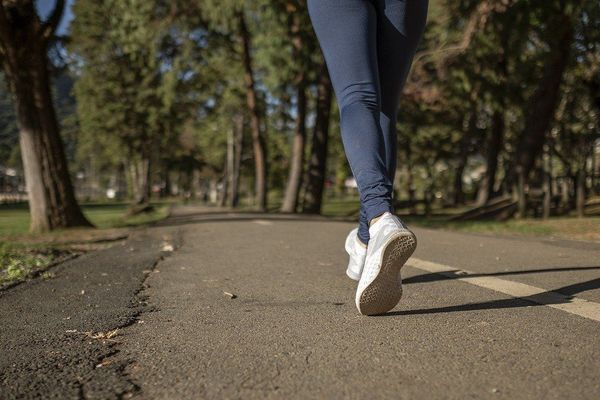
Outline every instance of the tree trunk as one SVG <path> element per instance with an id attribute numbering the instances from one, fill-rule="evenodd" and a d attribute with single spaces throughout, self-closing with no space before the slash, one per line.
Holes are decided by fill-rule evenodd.
<path id="1" fill-rule="evenodd" d="M 0 58 L 10 91 L 14 101 L 20 138 L 20 145 L 28 195 L 31 219 L 30 230 L 35 233 L 59 228 L 77 226 L 92 226 L 81 211 L 74 194 L 51 94 L 47 54 L 47 43 L 60 19 L 64 5 L 64 1 L 58 1 L 55 9 L 46 23 L 42 24 L 36 14 L 33 2 L 0 2 Z"/>
<path id="2" fill-rule="evenodd" d="M 587 82 L 591 97 L 592 97 L 596 110 L 596 116 L 597 121 L 596 125 L 600 127 L 600 77 L 598 74 L 594 74 L 591 80 Z M 592 167 L 591 171 L 592 177 L 592 193 L 595 195 L 600 194 L 600 183 L 598 180 L 599 164 L 596 149 L 596 141 L 592 141 Z"/>
<path id="3" fill-rule="evenodd" d="M 477 84 L 471 92 L 469 101 L 471 110 L 467 123 L 467 129 L 462 136 L 459 143 L 459 147 L 458 162 L 454 177 L 453 205 L 456 206 L 464 204 L 465 200 L 463 184 L 463 175 L 465 170 L 469 155 L 471 138 L 475 135 L 478 112 L 477 107 L 477 99 L 479 92 L 479 87 Z"/>
<path id="4" fill-rule="evenodd" d="M 319 214 L 321 212 L 324 189 L 326 179 L 327 163 L 328 142 L 332 99 L 332 88 L 326 65 L 322 62 L 320 76 L 317 88 L 317 93 L 316 118 L 312 137 L 311 152 L 307 173 L 307 182 L 303 208 L 303 212 Z"/>
<path id="5" fill-rule="evenodd" d="M 488 184 L 488 180 L 489 180 L 486 173 L 484 173 L 479 182 L 478 185 L 477 191 L 476 202 L 475 201 L 476 206 L 481 206 L 485 204 L 488 200 L 487 190 Z"/>
<path id="6" fill-rule="evenodd" d="M 168 198 L 171 194 L 171 186 L 170 167 L 169 163 L 166 159 L 161 162 L 161 178 L 164 184 L 161 188 L 160 195 L 161 198 Z"/>
<path id="7" fill-rule="evenodd" d="M 427 163 L 426 168 L 427 183 L 426 183 L 424 191 L 424 196 L 425 214 L 428 218 L 431 214 L 432 210 L 432 202 L 434 186 L 433 169 L 433 163 Z"/>
<path id="8" fill-rule="evenodd" d="M 517 214 L 517 218 L 525 218 L 527 213 L 527 199 L 525 191 L 525 178 L 524 173 L 522 170 L 518 172 L 516 187 L 516 193 L 518 208 Z"/>
<path id="9" fill-rule="evenodd" d="M 291 40 L 293 50 L 292 53 L 293 58 L 299 63 L 299 71 L 294 81 L 296 88 L 296 114 L 295 129 L 289 175 L 281 211 L 295 213 L 297 210 L 300 189 L 302 182 L 306 134 L 306 117 L 307 109 L 306 82 L 305 63 L 302 62 L 303 58 L 302 50 L 304 45 L 302 35 L 300 30 L 301 26 L 300 12 L 293 3 L 288 3 L 287 7 L 288 15 L 290 15 L 290 21 L 288 34 Z"/>
<path id="10" fill-rule="evenodd" d="M 296 128 L 294 137 L 290 167 L 286 189 L 281 211 L 291 213 L 296 212 L 298 203 L 299 192 L 301 184 L 304 160 L 304 156 L 306 137 L 306 111 L 307 105 L 306 90 L 304 82 L 299 84 L 297 91 L 297 107 Z M 304 80 L 304 76 L 300 79 Z"/>
<path id="11" fill-rule="evenodd" d="M 550 157 L 547 151 L 544 155 L 543 181 L 543 189 L 544 193 L 543 204 L 543 218 L 546 219 L 550 217 L 551 199 L 552 195 L 551 186 L 552 175 Z"/>
<path id="12" fill-rule="evenodd" d="M 495 186 L 499 155 L 502 149 L 503 144 L 505 124 L 503 111 L 498 110 L 494 112 L 492 119 L 492 126 L 490 134 L 488 138 L 486 148 L 487 152 L 486 157 L 486 168 L 482 197 L 479 199 L 478 204 L 482 205 L 486 203 L 495 196 Z"/>
<path id="13" fill-rule="evenodd" d="M 227 135 L 227 145 L 225 173 L 224 179 L 225 183 L 224 183 L 228 188 L 232 186 L 234 170 L 235 158 L 235 135 L 236 133 L 235 122 L 232 127 L 228 130 Z M 231 194 L 228 190 L 222 201 L 222 207 L 231 203 Z"/>
<path id="14" fill-rule="evenodd" d="M 216 204 L 218 200 L 218 182 L 216 178 L 211 178 L 209 184 L 209 201 L 214 204 Z"/>
<path id="15" fill-rule="evenodd" d="M 566 168 L 563 178 L 561 182 L 561 210 L 563 214 L 568 214 L 571 210 L 571 178 L 570 180 L 571 174 L 571 168 Z"/>
<path id="16" fill-rule="evenodd" d="M 465 200 L 463 185 L 463 177 L 464 171 L 466 164 L 466 156 L 461 156 L 457 167 L 455 171 L 454 182 L 454 188 L 453 205 L 458 206 L 464 204 Z"/>
<path id="17" fill-rule="evenodd" d="M 576 211 L 578 217 L 584 217 L 584 212 L 586 193 L 585 183 L 586 177 L 585 164 L 585 160 L 584 163 L 581 165 L 577 174 L 576 183 Z"/>
<path id="18" fill-rule="evenodd" d="M 230 175 L 231 180 L 230 185 L 230 196 L 229 205 L 233 208 L 237 207 L 239 203 L 239 191 L 240 173 L 242 150 L 243 142 L 244 120 L 243 115 L 241 114 L 234 117 L 233 136 L 233 162 L 231 166 L 232 169 Z"/>
<path id="19" fill-rule="evenodd" d="M 138 209 L 139 206 L 147 205 L 149 203 L 150 195 L 150 162 L 149 157 L 142 155 L 139 159 L 130 163 L 130 175 L 134 200 L 133 205 L 133 210 Z"/>
<path id="20" fill-rule="evenodd" d="M 480 190 L 477 203 L 480 206 L 486 204 L 498 194 L 495 191 L 499 157 L 502 151 L 504 139 L 505 127 L 505 122 L 506 96 L 510 90 L 507 84 L 508 72 L 508 63 L 507 54 L 510 50 L 509 38 L 510 28 L 504 24 L 500 26 L 498 33 L 500 45 L 498 51 L 498 59 L 496 72 L 500 81 L 499 89 L 501 90 L 501 94 L 496 96 L 498 103 L 492 116 L 491 129 L 486 141 L 486 168 L 485 173 Z"/>
<path id="21" fill-rule="evenodd" d="M 250 124 L 252 135 L 253 150 L 255 163 L 255 192 L 257 208 L 261 211 L 267 211 L 267 162 L 265 140 L 261 127 L 261 113 L 258 104 L 258 97 L 255 82 L 252 62 L 251 49 L 251 38 L 247 26 L 245 16 L 243 12 L 239 12 L 237 16 L 240 35 L 243 49 L 242 54 L 244 70 L 244 79 L 246 86 L 246 95 L 247 105 L 251 115 Z"/>
<path id="22" fill-rule="evenodd" d="M 117 168 L 116 175 L 116 199 L 122 199 L 126 198 L 127 192 L 127 177 L 126 164 L 122 161 Z"/>
<path id="23" fill-rule="evenodd" d="M 567 15 L 563 15 L 557 19 L 557 23 L 553 24 L 558 32 L 555 43 L 551 47 L 551 52 L 545 63 L 543 74 L 539 82 L 538 86 L 531 99 L 526 106 L 526 117 L 524 129 L 519 139 L 515 156 L 514 169 L 512 176 L 512 180 L 523 178 L 523 184 L 527 184 L 528 178 L 536 159 L 541 152 L 546 138 L 546 133 L 554 116 L 560 93 L 560 87 L 569 58 L 571 44 L 573 39 L 573 28 L 571 19 Z"/>
<path id="24" fill-rule="evenodd" d="M 228 144 L 227 155 L 224 162 L 223 175 L 221 181 L 221 189 L 219 192 L 219 206 L 224 208 L 227 204 L 228 192 L 228 185 L 230 180 L 229 176 L 230 172 L 229 165 L 229 142 Z"/>
<path id="25" fill-rule="evenodd" d="M 592 194 L 595 195 L 596 193 L 596 189 L 597 169 L 597 156 L 595 148 L 595 142 L 592 142 L 591 163 L 591 186 Z"/>

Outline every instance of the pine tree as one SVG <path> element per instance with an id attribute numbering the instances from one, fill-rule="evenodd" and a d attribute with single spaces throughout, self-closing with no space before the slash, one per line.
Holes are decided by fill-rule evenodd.
<path id="1" fill-rule="evenodd" d="M 25 173 L 31 219 L 30 231 L 39 232 L 60 228 L 75 226 L 91 226 L 79 207 L 75 198 L 52 98 L 48 56 L 48 47 L 54 36 L 57 27 L 62 17 L 65 1 L 58 0 L 47 21 L 41 21 L 31 0 L 8 1 L 4 0 L 0 2 L 0 59 L 13 100 L 20 138 L 21 156 Z"/>

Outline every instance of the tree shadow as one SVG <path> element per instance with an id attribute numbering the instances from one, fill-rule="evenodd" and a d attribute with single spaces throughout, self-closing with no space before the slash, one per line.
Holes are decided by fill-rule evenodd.
<path id="1" fill-rule="evenodd" d="M 573 271 L 594 270 L 600 270 L 600 266 L 583 266 L 579 267 L 552 267 L 540 269 L 534 269 L 515 271 L 508 271 L 485 273 L 470 273 L 467 275 L 461 274 L 459 270 L 455 271 L 448 271 L 443 274 L 435 273 L 430 273 L 413 276 L 402 280 L 403 285 L 404 284 L 425 283 L 439 281 L 456 279 L 467 276 L 472 277 L 504 276 L 509 275 L 518 275 L 542 273 Z"/>
<path id="2" fill-rule="evenodd" d="M 574 295 L 583 292 L 600 288 L 600 278 L 596 278 L 590 280 L 569 285 L 529 296 L 457 305 L 424 309 L 394 311 L 378 316 L 396 316 L 433 314 L 498 309 L 515 308 L 570 303 Z M 556 271 L 567 271 L 596 269 L 600 269 L 600 267 L 572 267 L 568 268 L 553 269 Z M 506 275 L 511 273 L 473 274 L 467 276 L 483 276 Z M 546 269 L 542 270 L 520 271 L 520 273 L 551 272 Z M 443 277 L 439 280 L 448 279 L 456 279 L 452 277 Z M 460 277 L 466 275 L 457 275 L 456 278 Z"/>

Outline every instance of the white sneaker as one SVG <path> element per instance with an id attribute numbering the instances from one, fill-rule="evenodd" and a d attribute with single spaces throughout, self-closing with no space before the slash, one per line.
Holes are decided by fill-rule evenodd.
<path id="1" fill-rule="evenodd" d="M 349 261 L 346 273 L 348 277 L 356 281 L 360 280 L 361 275 L 365 262 L 367 252 L 367 248 L 359 243 L 358 234 L 358 228 L 354 228 L 348 235 L 345 242 L 345 248 L 349 256 Z"/>
<path id="2" fill-rule="evenodd" d="M 370 238 L 364 269 L 359 282 L 355 300 L 357 308 L 361 314 L 368 315 L 385 313 L 396 306 L 402 295 L 402 290 L 400 272 L 401 268 L 416 249 L 416 237 L 398 218 L 387 211 L 369 228 Z"/>

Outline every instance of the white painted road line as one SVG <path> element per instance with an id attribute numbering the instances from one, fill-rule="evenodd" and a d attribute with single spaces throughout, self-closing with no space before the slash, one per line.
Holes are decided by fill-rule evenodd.
<path id="1" fill-rule="evenodd" d="M 478 273 L 446 265 L 414 258 L 410 258 L 406 265 L 429 272 L 435 273 L 508 295 L 517 298 L 543 305 L 585 318 L 600 322 L 600 304 L 590 301 L 566 295 L 530 285 L 489 276 L 482 276 Z"/>
<path id="2" fill-rule="evenodd" d="M 251 222 L 258 224 L 258 225 L 269 226 L 273 225 L 273 222 L 265 220 L 256 219 Z"/>

